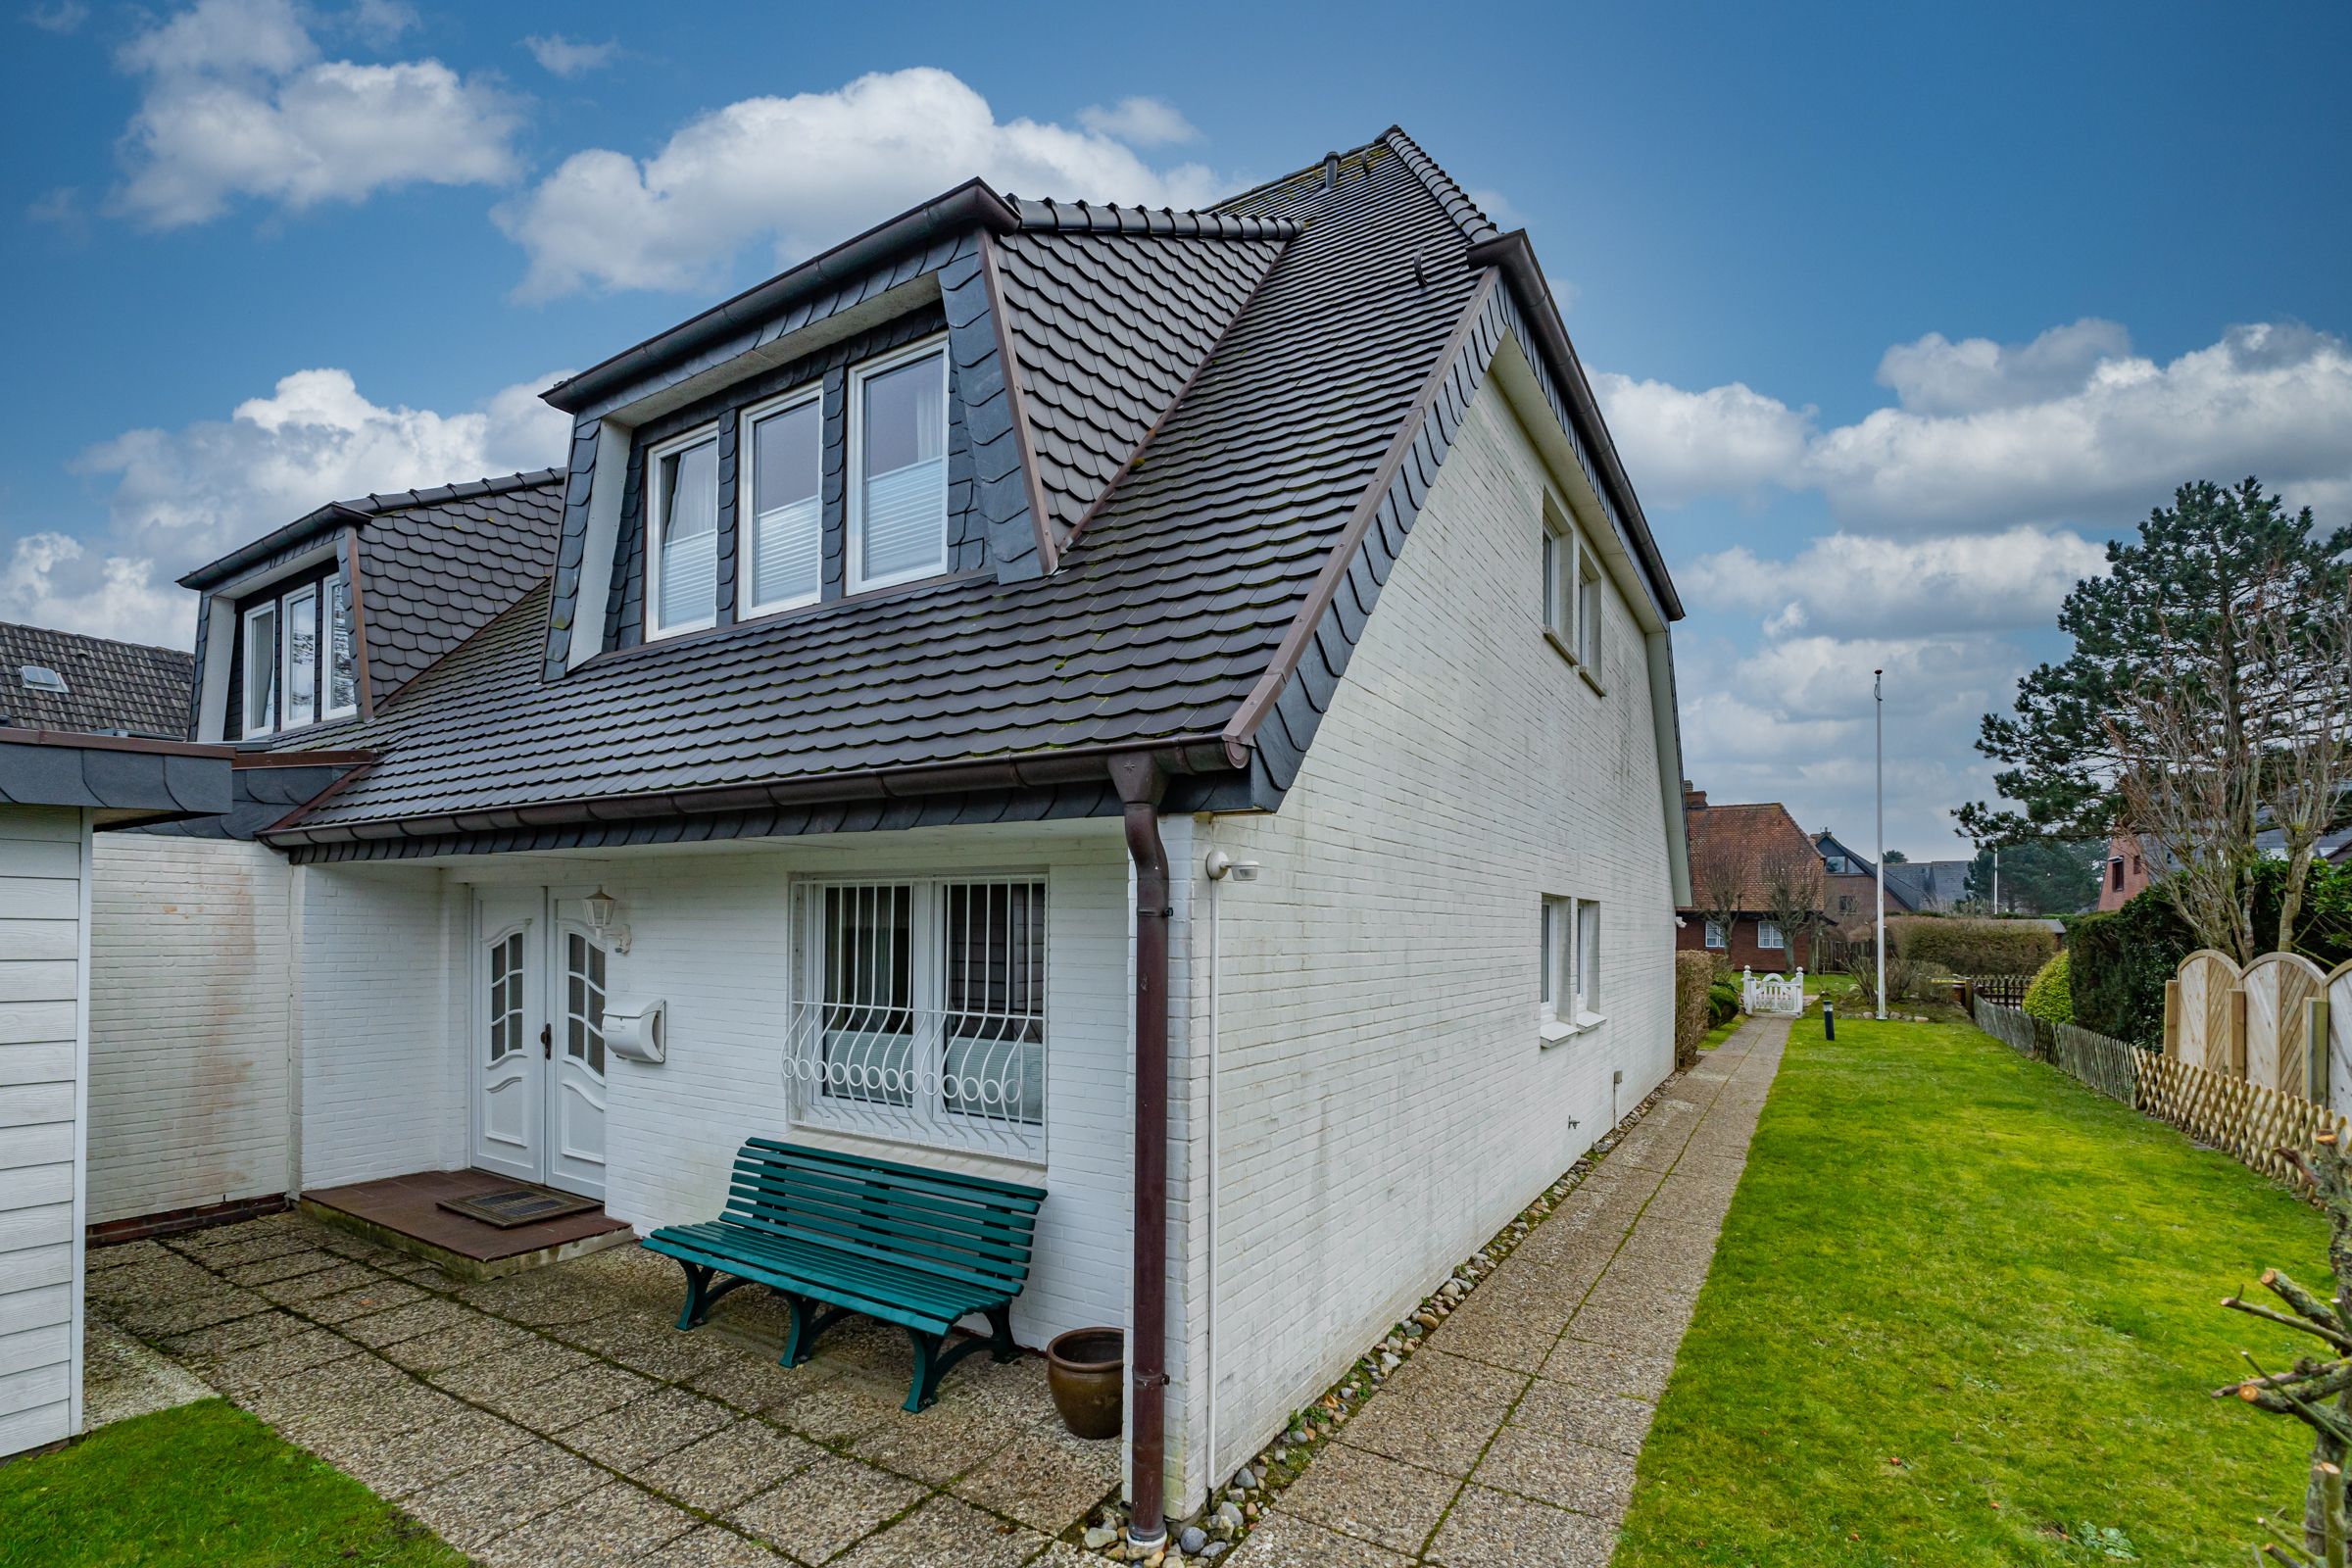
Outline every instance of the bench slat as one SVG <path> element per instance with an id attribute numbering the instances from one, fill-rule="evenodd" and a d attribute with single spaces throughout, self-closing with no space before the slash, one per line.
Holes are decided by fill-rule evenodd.
<path id="1" fill-rule="evenodd" d="M 859 1181 L 837 1170 L 801 1168 L 782 1163 L 742 1157 L 733 1168 L 736 1182 L 749 1181 L 776 1189 L 854 1196 L 866 1202 L 886 1197 L 891 1207 L 912 1217 L 945 1220 L 1025 1232 L 1033 1226 L 1036 1207 L 1023 1203 L 1000 1203 L 992 1198 L 931 1193 L 917 1189 Z"/>
<path id="2" fill-rule="evenodd" d="M 752 1219 L 731 1212 L 726 1218 L 730 1223 L 813 1246 L 824 1246 L 841 1252 L 890 1260 L 898 1266 L 997 1289 L 1017 1289 L 1027 1273 L 1027 1257 L 1002 1266 L 988 1267 L 911 1246 L 896 1236 L 871 1234 L 800 1211 L 779 1220 Z"/>
<path id="3" fill-rule="evenodd" d="M 901 1178 L 935 1187 L 972 1190 L 1025 1202 L 1031 1209 L 1040 1205 L 1048 1195 L 1044 1189 L 959 1173 L 929 1168 L 756 1137 L 747 1140 L 746 1151 L 757 1149 L 790 1162 L 847 1167 L 851 1175 L 869 1170 L 880 1174 L 879 1179 Z"/>
<path id="4" fill-rule="evenodd" d="M 729 1216 L 788 1224 L 803 1219 L 821 1228 L 849 1227 L 880 1237 L 902 1239 L 911 1250 L 1024 1266 L 1030 1253 L 1031 1229 L 942 1218 L 916 1221 L 877 1201 L 874 1196 L 771 1184 L 753 1177 L 737 1177 L 727 1211 Z"/>

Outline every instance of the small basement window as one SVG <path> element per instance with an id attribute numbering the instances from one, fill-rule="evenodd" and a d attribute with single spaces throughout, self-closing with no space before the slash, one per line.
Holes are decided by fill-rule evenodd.
<path id="1" fill-rule="evenodd" d="M 850 496 L 850 588 L 853 592 L 915 580 L 947 570 L 947 358 L 943 341 L 935 340 L 857 368 L 850 381 L 851 441 L 855 477 Z"/>
<path id="2" fill-rule="evenodd" d="M 717 441 L 716 430 L 705 428 L 654 449 L 648 456 L 647 582 L 647 639 L 706 628 L 716 623 Z"/>

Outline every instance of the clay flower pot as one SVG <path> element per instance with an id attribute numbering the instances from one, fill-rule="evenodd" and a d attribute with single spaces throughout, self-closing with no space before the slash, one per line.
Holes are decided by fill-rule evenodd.
<path id="1" fill-rule="evenodd" d="M 1047 1348 L 1050 1392 L 1067 1430 L 1079 1438 L 1098 1440 L 1116 1438 L 1122 1429 L 1124 1379 L 1122 1329 L 1096 1327 L 1073 1330 L 1052 1340 Z"/>

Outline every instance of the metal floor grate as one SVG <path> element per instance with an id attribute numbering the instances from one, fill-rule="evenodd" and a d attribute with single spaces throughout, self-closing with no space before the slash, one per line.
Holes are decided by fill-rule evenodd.
<path id="1" fill-rule="evenodd" d="M 601 1206 L 599 1200 L 537 1186 L 520 1185 L 466 1198 L 439 1200 L 438 1207 L 504 1229 L 509 1229 L 597 1209 Z"/>

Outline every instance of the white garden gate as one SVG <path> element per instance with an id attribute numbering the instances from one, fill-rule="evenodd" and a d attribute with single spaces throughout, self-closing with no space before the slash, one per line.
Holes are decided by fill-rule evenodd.
<path id="1" fill-rule="evenodd" d="M 1776 973 L 1758 977 L 1746 968 L 1742 969 L 1741 1007 L 1743 1012 L 1751 1014 L 1762 1012 L 1794 1016 L 1802 1013 L 1804 1006 L 1803 972 L 1800 966 L 1791 977 Z"/>

